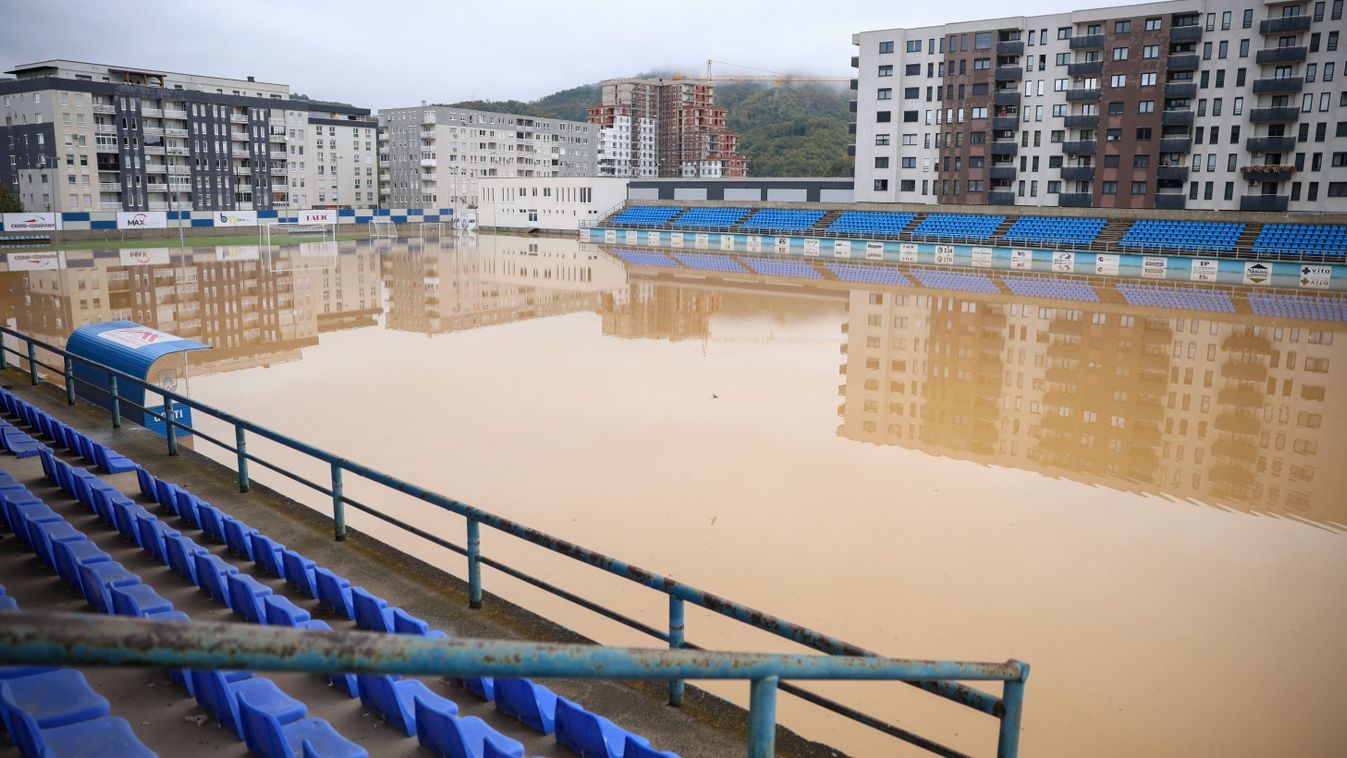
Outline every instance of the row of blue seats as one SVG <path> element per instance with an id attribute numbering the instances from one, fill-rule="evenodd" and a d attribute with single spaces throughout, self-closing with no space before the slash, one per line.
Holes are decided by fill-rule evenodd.
<path id="1" fill-rule="evenodd" d="M 1099 302 L 1100 298 L 1095 290 L 1087 284 L 1081 282 L 1057 280 L 1045 278 L 1004 275 L 1001 278 L 1011 292 L 1019 296 L 1092 302 Z"/>
<path id="2" fill-rule="evenodd" d="M 1279 224 L 1264 224 L 1253 246 L 1253 251 L 1264 253 L 1306 253 L 1339 257 L 1347 255 L 1347 225 L 1291 224 Z"/>
<path id="3" fill-rule="evenodd" d="M 913 269 L 912 274 L 925 288 L 956 290 L 991 294 L 1000 292 L 995 283 L 987 274 L 978 273 L 949 271 L 934 269 Z"/>
<path id="4" fill-rule="evenodd" d="M 843 211 L 827 228 L 827 233 L 852 234 L 897 235 L 910 224 L 917 214 L 911 213 L 876 211 Z"/>
<path id="5" fill-rule="evenodd" d="M 1322 321 L 1347 322 L 1347 298 L 1337 297 L 1323 297 L 1265 292 L 1250 292 L 1248 297 L 1251 308 L 1256 315 Z"/>
<path id="6" fill-rule="evenodd" d="M 287 599 L 163 523 L 95 475 L 68 466 L 49 453 L 43 456 L 44 472 L 148 552 L 250 622 L 329 630 L 327 623 L 314 619 Z M 249 560 L 368 631 L 445 637 L 424 622 L 279 544 L 174 484 L 155 478 L 140 466 L 134 466 L 141 494 L 191 524 L 238 556 Z M 455 719 L 458 705 L 429 691 L 420 681 L 376 676 L 332 675 L 333 683 L 418 738 L 425 747 L 447 754 L 522 756 L 524 747 L 475 718 Z M 584 755 L 677 757 L 675 753 L 654 751 L 645 738 L 628 732 L 576 704 L 557 697 L 558 705 L 544 708 L 558 720 L 557 741 Z M 495 680 L 485 677 L 462 680 L 465 688 L 482 698 L 494 700 L 501 711 L 512 715 L 539 709 L 539 704 L 520 702 L 517 697 L 546 690 L 521 680 Z M 139 612 L 172 611 L 152 595 L 126 599 L 126 605 Z M 116 607 L 122 593 L 110 594 L 101 607 Z M 418 708 L 429 714 L 419 729 L 414 715 Z"/>
<path id="7" fill-rule="evenodd" d="M 657 226 L 664 224 L 684 210 L 680 207 L 653 206 L 629 206 L 610 220 L 613 224 L 638 226 L 643 225 Z"/>
<path id="8" fill-rule="evenodd" d="M 988 240 L 992 238 L 995 231 L 1007 218 L 1002 215 L 931 213 L 915 226 L 911 232 L 914 237 L 951 238 L 978 240 Z"/>
<path id="9" fill-rule="evenodd" d="M 1115 288 L 1121 293 L 1128 304 L 1141 306 L 1196 310 L 1217 313 L 1235 313 L 1235 307 L 1228 293 L 1221 291 L 1158 285 L 1142 285 L 1119 283 Z"/>
<path id="10" fill-rule="evenodd" d="M 813 279 L 821 279 L 822 277 L 811 265 L 802 260 L 786 258 L 775 258 L 747 257 L 742 259 L 742 263 L 758 274 L 772 276 L 782 276 Z"/>
<path id="11" fill-rule="evenodd" d="M 0 666 L 0 722 L 21 754 L 27 758 L 50 756 L 54 758 L 74 758 L 78 756 L 113 755 L 135 758 L 155 758 L 156 754 L 141 742 L 125 719 L 109 715 L 110 703 L 90 686 L 83 674 L 78 671 L 50 666 Z M 18 604 L 0 584 L 0 611 L 18 611 Z M 6 478 L 5 487 L 21 486 L 11 478 Z"/>
<path id="12" fill-rule="evenodd" d="M 1003 236 L 1006 241 L 1029 243 L 1089 244 L 1095 240 L 1107 223 L 1107 219 L 1095 218 L 1057 217 L 1041 216 L 1022 216 L 1015 220 Z"/>
<path id="13" fill-rule="evenodd" d="M 747 273 L 747 270 L 732 258 L 723 255 L 687 253 L 673 255 L 673 257 L 686 266 L 691 268 L 734 273 Z"/>
<path id="14" fill-rule="evenodd" d="M 250 672 L 174 671 L 169 674 L 212 715 L 257 753 L 270 757 L 329 756 L 336 758 L 360 758 L 368 753 L 342 736 L 323 719 L 306 718 L 307 706 L 282 692 L 271 680 L 252 676 Z M 99 612 L 164 621 L 189 621 L 189 617 L 157 592 L 39 500 L 29 494 L 24 502 L 5 497 L 5 521 L 34 551 Z M 43 474 L 110 526 L 166 565 L 170 565 L 168 545 L 185 538 L 90 471 L 69 465 L 48 450 L 42 454 Z M 230 567 L 216 556 L 214 564 L 198 560 L 194 574 L 200 580 L 209 575 L 218 580 L 224 572 L 215 572 L 216 566 Z"/>
<path id="15" fill-rule="evenodd" d="M 749 208 L 705 207 L 692 207 L 672 221 L 672 226 L 676 227 L 699 228 L 727 228 L 737 225 L 749 212 Z"/>
<path id="16" fill-rule="evenodd" d="M 661 253 L 631 250 L 618 250 L 614 253 L 624 261 L 633 265 L 644 265 L 675 268 L 682 268 L 682 266 L 667 256 Z"/>
<path id="17" fill-rule="evenodd" d="M 740 224 L 739 228 L 745 230 L 776 231 L 786 232 L 808 230 L 826 214 L 824 210 L 764 209 L 756 212 Z"/>
<path id="18" fill-rule="evenodd" d="M 1233 252 L 1238 239 L 1245 229 L 1246 224 L 1231 222 L 1199 222 L 1139 220 L 1132 224 L 1119 242 L 1124 246 L 1185 250 L 1205 250 L 1221 252 Z"/>

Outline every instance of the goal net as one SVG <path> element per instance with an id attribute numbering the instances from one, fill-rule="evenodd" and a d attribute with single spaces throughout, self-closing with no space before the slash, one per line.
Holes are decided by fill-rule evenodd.
<path id="1" fill-rule="evenodd" d="M 395 223 L 390 220 L 386 219 L 374 219 L 369 222 L 369 231 L 371 239 L 397 239 L 398 236 Z"/>
<path id="2" fill-rule="evenodd" d="M 259 225 L 259 245 L 269 249 L 274 245 L 281 245 L 314 242 L 336 242 L 336 223 L 304 223 L 278 222 Z"/>
<path id="3" fill-rule="evenodd" d="M 423 222 L 419 224 L 420 236 L 422 240 L 429 238 L 439 238 L 444 236 L 445 230 L 445 222 Z"/>

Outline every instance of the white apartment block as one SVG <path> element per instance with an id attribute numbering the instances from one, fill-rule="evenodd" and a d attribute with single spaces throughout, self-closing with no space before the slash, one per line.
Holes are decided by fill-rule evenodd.
<path id="1" fill-rule="evenodd" d="M 856 201 L 1114 208 L 1273 211 L 1347 211 L 1347 92 L 1341 80 L 1347 64 L 1342 0 L 1265 3 L 1248 0 L 1178 0 L 1028 17 L 1008 17 L 922 28 L 869 31 L 853 35 Z"/>
<path id="2" fill-rule="evenodd" d="M 592 225 L 626 202 L 628 179 L 612 177 L 590 177 L 522 178 L 488 177 L 479 180 L 479 200 L 477 223 L 480 228 L 524 230 L 573 231 Z"/>
<path id="3" fill-rule="evenodd" d="M 17 191 L 27 211 L 261 210 L 318 207 L 369 207 L 377 202 L 375 127 L 367 109 L 293 98 L 287 85 L 281 84 L 59 60 L 22 65 L 8 72 L 17 78 L 0 80 L 0 181 Z"/>
<path id="4" fill-rule="evenodd" d="M 383 206 L 453 208 L 457 211 L 479 207 L 479 180 L 492 177 L 520 178 L 587 177 L 597 175 L 598 127 L 587 123 L 422 104 L 417 107 L 386 109 L 379 111 L 380 162 L 386 168 L 380 178 Z"/>

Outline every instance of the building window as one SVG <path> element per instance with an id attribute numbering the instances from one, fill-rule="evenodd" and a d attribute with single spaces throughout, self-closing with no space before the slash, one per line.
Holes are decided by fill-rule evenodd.
<path id="1" fill-rule="evenodd" d="M 887 123 L 891 121 L 891 111 L 877 111 L 876 118 L 878 123 Z"/>
<path id="2" fill-rule="evenodd" d="M 1145 31 L 1156 31 L 1162 28 L 1162 18 L 1150 18 L 1145 20 Z"/>
<path id="3" fill-rule="evenodd" d="M 878 67 L 878 77 L 891 77 L 893 74 L 893 65 L 882 65 Z"/>
<path id="4" fill-rule="evenodd" d="M 875 138 L 875 146 L 886 146 L 890 144 L 890 135 L 886 134 L 877 134 Z"/>
<path id="5" fill-rule="evenodd" d="M 894 43 L 891 41 L 881 41 L 878 46 L 878 52 L 881 54 L 888 54 L 894 52 Z"/>
<path id="6" fill-rule="evenodd" d="M 885 156 L 886 157 L 876 157 L 874 160 L 874 167 L 877 169 L 885 169 L 889 168 L 889 157 Z"/>
<path id="7" fill-rule="evenodd" d="M 1117 195 L 1117 181 L 1104 181 L 1102 184 L 1102 194 L 1107 195 Z"/>
<path id="8" fill-rule="evenodd" d="M 1139 113 L 1153 113 L 1155 110 L 1155 100 L 1143 100 L 1139 102 Z"/>
<path id="9" fill-rule="evenodd" d="M 1126 86 L 1126 74 L 1115 74 L 1110 76 L 1110 87 L 1121 88 Z"/>
<path id="10" fill-rule="evenodd" d="M 1130 20 L 1121 20 L 1115 21 L 1114 28 L 1114 34 L 1124 34 L 1130 32 Z"/>
<path id="11" fill-rule="evenodd" d="M 1143 195 L 1147 194 L 1147 182 L 1143 181 L 1133 181 L 1131 187 L 1131 195 Z"/>
<path id="12" fill-rule="evenodd" d="M 888 100 L 892 99 L 892 88 L 879 88 L 877 94 L 877 100 Z"/>
<path id="13" fill-rule="evenodd" d="M 886 192 L 888 189 L 888 179 L 874 179 L 874 191 L 881 192 Z"/>
<path id="14" fill-rule="evenodd" d="M 1112 60 L 1117 61 L 1128 60 L 1129 54 L 1129 48 L 1125 47 L 1120 47 L 1118 48 L 1113 48 L 1112 53 Z"/>

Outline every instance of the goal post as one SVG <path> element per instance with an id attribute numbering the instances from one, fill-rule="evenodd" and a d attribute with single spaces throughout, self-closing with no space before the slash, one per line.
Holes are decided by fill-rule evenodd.
<path id="1" fill-rule="evenodd" d="M 384 219 L 373 219 L 369 221 L 369 233 L 371 239 L 397 239 L 398 236 L 396 226 L 394 222 L 386 218 Z"/>
<path id="2" fill-rule="evenodd" d="M 444 236 L 445 226 L 445 222 L 420 222 L 419 227 L 420 237 L 423 241 L 428 238 L 440 238 Z"/>
<path id="3" fill-rule="evenodd" d="M 336 224 L 331 222 L 318 223 L 274 222 L 259 225 L 259 245 L 269 249 L 275 245 L 283 245 L 307 242 L 336 242 L 337 234 Z"/>

